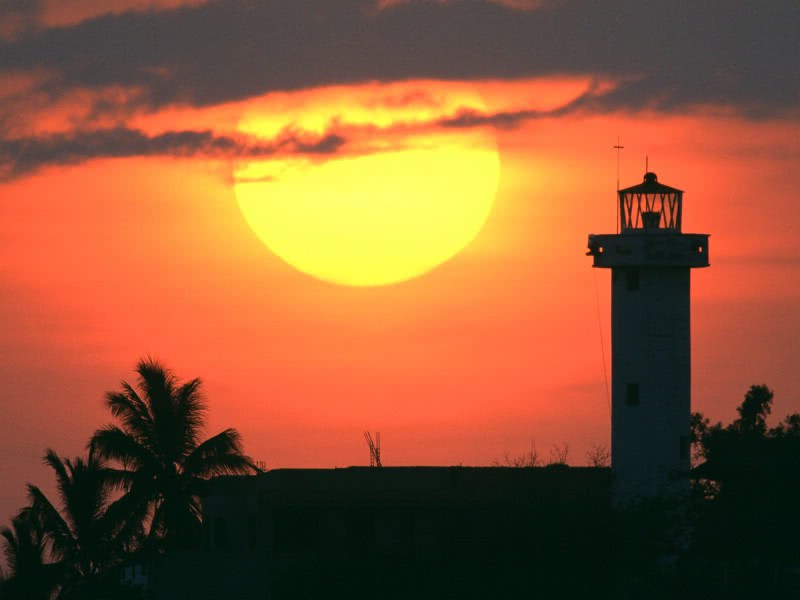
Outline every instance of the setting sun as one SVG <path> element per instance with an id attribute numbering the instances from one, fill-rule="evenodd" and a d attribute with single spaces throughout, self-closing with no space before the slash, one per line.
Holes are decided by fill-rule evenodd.
<path id="1" fill-rule="evenodd" d="M 319 162 L 304 160 L 250 162 L 234 169 L 235 192 L 241 209 L 250 227 L 268 248 L 298 270 L 325 281 L 352 286 L 386 285 L 419 276 L 459 253 L 478 234 L 490 212 L 498 184 L 500 165 L 494 134 L 486 129 L 431 133 L 410 128 L 407 106 L 393 124 L 385 112 L 374 117 L 379 126 L 399 129 L 391 146 L 355 156 L 343 153 Z M 245 132 L 266 138 L 269 125 L 257 118 L 240 127 Z M 309 110 L 304 130 L 319 129 L 319 114 Z M 350 122 L 369 120 L 369 112 L 353 110 Z"/>

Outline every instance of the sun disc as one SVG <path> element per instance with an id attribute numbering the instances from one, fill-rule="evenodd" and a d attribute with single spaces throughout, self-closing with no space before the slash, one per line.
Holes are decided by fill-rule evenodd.
<path id="1" fill-rule="evenodd" d="M 457 254 L 478 234 L 491 210 L 498 182 L 500 165 L 494 134 L 473 131 L 435 136 L 428 135 L 398 150 L 335 158 L 317 164 L 300 161 L 283 162 L 277 169 L 275 163 L 252 162 L 241 166 L 234 173 L 236 196 L 242 212 L 251 228 L 267 247 L 296 269 L 324 281 L 353 286 L 374 286 L 404 281 L 424 274 Z"/>

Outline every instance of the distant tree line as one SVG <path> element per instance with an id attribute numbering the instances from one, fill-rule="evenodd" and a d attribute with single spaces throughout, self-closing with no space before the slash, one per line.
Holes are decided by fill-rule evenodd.
<path id="1" fill-rule="evenodd" d="M 496 458 L 492 464 L 497 467 L 528 467 L 555 466 L 567 466 L 570 448 L 567 442 L 553 444 L 550 449 L 549 458 L 546 462 L 538 451 L 534 439 L 531 443 L 530 449 L 522 454 L 513 455 L 507 450 L 502 460 Z M 585 454 L 586 465 L 592 467 L 610 467 L 610 452 L 607 446 L 600 444 L 593 444 Z"/>
<path id="2" fill-rule="evenodd" d="M 87 454 L 71 460 L 48 448 L 43 460 L 55 473 L 57 495 L 54 502 L 36 486 L 28 483 L 28 503 L 0 533 L 9 572 L 0 584 L 0 597 L 9 599 L 42 600 L 89 600 L 139 598 L 142 590 L 122 583 L 119 569 L 126 564 L 142 564 L 170 550 L 197 546 L 202 538 L 200 497 L 209 478 L 219 475 L 252 473 L 258 471 L 252 460 L 244 454 L 240 437 L 236 429 L 227 429 L 203 441 L 201 437 L 207 411 L 199 378 L 180 383 L 171 371 L 149 357 L 137 363 L 137 387 L 124 382 L 120 391 L 106 393 L 105 402 L 117 422 L 96 430 L 87 444 Z"/>
<path id="3" fill-rule="evenodd" d="M 790 414 L 772 428 L 766 422 L 772 410 L 773 392 L 765 385 L 752 385 L 738 408 L 738 418 L 726 426 L 719 422 L 713 423 L 700 413 L 693 413 L 691 421 L 691 434 L 693 449 L 693 525 L 691 552 L 696 562 L 705 564 L 705 581 L 735 589 L 740 596 L 768 597 L 767 590 L 783 594 L 790 586 L 795 594 L 800 587 L 800 435 L 800 412 Z"/>

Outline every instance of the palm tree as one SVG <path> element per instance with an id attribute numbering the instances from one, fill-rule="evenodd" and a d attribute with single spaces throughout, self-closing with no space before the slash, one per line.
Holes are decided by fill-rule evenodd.
<path id="1" fill-rule="evenodd" d="M 125 497 L 110 503 L 110 492 L 105 465 L 98 455 L 91 450 L 87 458 L 64 459 L 48 448 L 44 458 L 45 463 L 54 470 L 61 509 L 57 509 L 37 486 L 29 484 L 30 515 L 41 528 L 42 536 L 39 540 L 47 544 L 53 569 L 58 571 L 59 599 L 77 598 L 86 599 L 103 596 L 116 587 L 118 582 L 113 569 L 135 545 L 141 534 L 144 514 L 136 512 L 135 507 Z"/>
<path id="2" fill-rule="evenodd" d="M 41 525 L 29 506 L 21 510 L 12 520 L 11 527 L 4 527 L 0 530 L 6 562 L 10 571 L 8 576 L 0 584 L 0 597 L 10 600 L 48 600 L 56 588 L 59 577 L 59 567 L 46 561 L 47 545 Z"/>
<path id="3" fill-rule="evenodd" d="M 171 372 L 154 359 L 146 358 L 137 364 L 138 390 L 126 382 L 122 381 L 122 391 L 106 393 L 106 403 L 121 425 L 111 424 L 95 432 L 90 444 L 102 457 L 115 461 L 120 467 L 109 471 L 133 502 L 146 506 L 151 517 L 149 540 L 161 548 L 188 547 L 198 543 L 201 536 L 201 517 L 200 496 L 208 479 L 216 475 L 253 473 L 258 470 L 251 459 L 243 454 L 240 434 L 234 429 L 227 429 L 202 442 L 201 435 L 205 420 L 206 406 L 201 390 L 201 381 L 196 378 L 184 383 L 179 382 Z"/>

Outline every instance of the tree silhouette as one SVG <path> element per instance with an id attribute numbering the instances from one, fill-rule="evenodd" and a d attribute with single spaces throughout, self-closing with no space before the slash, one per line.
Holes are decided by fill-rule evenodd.
<path id="1" fill-rule="evenodd" d="M 510 467 L 535 467 L 540 466 L 541 463 L 539 454 L 537 450 L 535 440 L 531 440 L 530 450 L 520 455 L 512 456 L 509 451 L 505 451 L 503 462 L 497 459 L 493 460 L 493 466 L 499 467 L 503 466 Z"/>
<path id="2" fill-rule="evenodd" d="M 140 533 L 143 514 L 136 512 L 131 504 L 124 499 L 109 504 L 109 489 L 103 460 L 90 450 L 88 458 L 62 459 L 53 450 L 47 449 L 44 462 L 54 470 L 61 509 L 57 509 L 37 486 L 28 484 L 28 493 L 31 504 L 29 511 L 31 519 L 41 527 L 42 537 L 30 540 L 46 544 L 53 563 L 48 566 L 59 573 L 59 599 L 89 599 L 102 597 L 118 587 L 112 567 L 119 564 L 126 551 L 132 547 Z"/>
<path id="3" fill-rule="evenodd" d="M 3 546 L 3 551 L 10 573 L 0 585 L 0 597 L 10 600 L 48 600 L 56 588 L 60 577 L 60 567 L 46 561 L 47 551 L 45 537 L 40 523 L 29 506 L 21 510 L 11 521 L 11 527 L 4 527 L 0 530 Z"/>
<path id="4" fill-rule="evenodd" d="M 102 456 L 117 463 L 117 467 L 108 471 L 117 485 L 121 486 L 130 502 L 148 510 L 151 518 L 149 540 L 153 547 L 161 549 L 197 545 L 201 537 L 199 497 L 208 478 L 219 475 L 252 473 L 258 470 L 251 459 L 243 454 L 240 436 L 235 429 L 227 429 L 201 443 L 201 434 L 205 419 L 206 405 L 201 392 L 201 380 L 196 378 L 181 384 L 171 372 L 155 360 L 150 358 L 139 361 L 137 368 L 139 392 L 127 382 L 122 382 L 122 391 L 106 393 L 106 403 L 121 425 L 111 424 L 95 432 L 89 445 Z"/>
<path id="5" fill-rule="evenodd" d="M 773 398 L 773 392 L 765 385 L 753 385 L 746 394 L 742 404 L 736 409 L 740 417 L 733 424 L 739 431 L 753 433 L 763 435 L 766 431 L 766 419 L 771 411 L 771 405 Z"/>
<path id="6" fill-rule="evenodd" d="M 598 444 L 592 444 L 591 449 L 585 453 L 587 466 L 599 468 L 602 467 L 609 467 L 611 463 L 611 457 L 610 452 L 607 446 Z"/>
<path id="7" fill-rule="evenodd" d="M 550 450 L 550 459 L 548 465 L 557 465 L 566 466 L 569 452 L 569 444 L 565 442 L 561 445 L 554 443 Z"/>
<path id="8" fill-rule="evenodd" d="M 789 415 L 776 428 L 767 428 L 767 417 L 771 411 L 773 392 L 765 385 L 755 385 L 750 387 L 738 409 L 739 417 L 729 425 L 713 424 L 699 412 L 692 415 L 691 430 L 698 465 L 693 469 L 695 488 L 697 492 L 697 525 L 694 536 L 695 550 L 708 559 L 735 566 L 736 577 L 742 578 L 743 589 L 778 584 L 756 570 L 760 568 L 774 574 L 787 565 L 800 566 L 800 553 L 796 541 L 800 533 L 797 511 L 800 501 L 800 414 Z"/>

